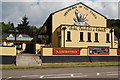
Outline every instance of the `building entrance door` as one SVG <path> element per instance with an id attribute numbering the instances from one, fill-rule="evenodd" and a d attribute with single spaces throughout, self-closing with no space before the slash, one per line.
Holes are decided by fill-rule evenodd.
<path id="1" fill-rule="evenodd" d="M 35 54 L 35 44 L 33 43 L 27 43 L 26 46 L 25 53 L 28 53 Z"/>

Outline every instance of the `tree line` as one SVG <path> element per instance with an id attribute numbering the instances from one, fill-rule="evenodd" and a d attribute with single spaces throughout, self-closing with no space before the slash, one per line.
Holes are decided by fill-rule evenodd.
<path id="1" fill-rule="evenodd" d="M 108 19 L 107 22 L 107 26 L 110 28 L 114 28 L 115 32 L 114 30 L 114 33 L 118 40 L 119 45 L 118 45 L 120 49 L 120 19 Z"/>
<path id="2" fill-rule="evenodd" d="M 22 19 L 20 25 L 19 23 L 16 27 L 13 25 L 15 24 L 9 21 L 8 23 L 0 22 L 0 27 L 2 30 L 2 34 L 7 33 L 11 32 L 9 31 L 11 30 L 15 30 L 13 31 L 17 30 L 19 34 L 20 33 L 23 34 L 27 34 L 32 37 L 36 36 L 36 34 L 37 36 L 39 32 L 41 27 L 39 28 L 38 28 L 35 26 L 33 26 L 29 25 L 28 17 L 25 15 Z"/>
<path id="3" fill-rule="evenodd" d="M 47 42 L 47 37 L 43 35 L 42 36 L 42 37 L 37 36 L 40 35 L 41 27 L 39 27 L 39 28 L 35 26 L 29 25 L 29 21 L 27 16 L 25 15 L 26 16 L 22 17 L 21 23 L 16 26 L 13 25 L 15 24 L 9 21 L 8 23 L 0 22 L 0 27 L 1 33 L 0 34 L 11 33 L 9 32 L 14 31 L 15 33 L 15 31 L 20 34 L 25 34 L 29 35 L 29 36 L 34 38 L 33 41 L 36 41 L 38 43 L 42 43 L 46 44 Z"/>

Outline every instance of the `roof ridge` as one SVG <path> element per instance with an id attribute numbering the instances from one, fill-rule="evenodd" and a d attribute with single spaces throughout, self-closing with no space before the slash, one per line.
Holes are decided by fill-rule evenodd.
<path id="1" fill-rule="evenodd" d="M 97 13 L 104 17 L 106 20 L 107 18 L 107 17 L 93 9 L 85 4 L 81 2 L 74 4 L 64 8 L 56 11 L 50 14 L 51 15 L 52 15 L 58 12 L 68 8 L 73 6 L 76 5 L 81 4 L 87 7 Z"/>

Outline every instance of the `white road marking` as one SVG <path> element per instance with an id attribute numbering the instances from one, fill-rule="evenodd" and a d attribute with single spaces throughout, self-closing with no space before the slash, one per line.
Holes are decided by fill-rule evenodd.
<path id="1" fill-rule="evenodd" d="M 112 72 L 105 72 L 108 73 L 114 73 Z"/>
<path id="2" fill-rule="evenodd" d="M 71 75 L 69 73 L 67 74 L 49 74 L 44 76 L 52 76 L 55 75 L 53 76 L 57 75 L 55 76 L 62 75 Z M 70 73 L 73 74 L 75 73 Z"/>
<path id="3" fill-rule="evenodd" d="M 116 73 L 120 72 L 120 71 L 112 71 L 110 72 L 105 72 L 108 73 L 115 73 L 116 72 Z"/>
<path id="4" fill-rule="evenodd" d="M 43 77 L 46 78 L 72 78 L 69 76 L 65 77 Z"/>
<path id="5" fill-rule="evenodd" d="M 23 76 L 20 77 L 32 77 L 41 76 L 39 75 L 25 75 Z"/>
<path id="6" fill-rule="evenodd" d="M 81 76 L 73 76 L 75 77 L 68 76 L 62 77 L 64 76 L 60 77 L 44 77 L 47 78 L 76 78 L 83 77 L 87 77 L 89 75 L 83 75 Z"/>
<path id="7" fill-rule="evenodd" d="M 101 73 L 97 73 L 97 76 L 101 75 L 99 74 Z"/>
<path id="8" fill-rule="evenodd" d="M 83 73 L 73 73 L 71 74 L 56 74 L 48 75 L 44 75 L 44 78 L 70 78 L 81 77 L 85 77 L 89 75 L 81 75 Z M 75 76 L 75 74 L 80 74 L 79 76 Z"/>
<path id="9" fill-rule="evenodd" d="M 118 75 L 118 72 L 120 71 L 112 71 L 110 72 L 106 72 L 107 74 L 106 75 L 111 76 L 114 75 L 112 76 L 117 75 Z"/>
<path id="10" fill-rule="evenodd" d="M 74 74 L 71 74 L 71 77 L 74 77 Z"/>
<path id="11" fill-rule="evenodd" d="M 40 78 L 44 78 L 44 75 L 43 75 L 41 76 L 40 77 Z"/>
<path id="12" fill-rule="evenodd" d="M 84 75 L 81 73 L 74 73 L 68 74 L 70 73 L 66 74 L 54 74 L 42 75 L 25 75 L 20 77 L 33 77 L 46 78 L 70 78 L 81 77 L 85 77 L 89 75 Z"/>
<path id="13" fill-rule="evenodd" d="M 119 75 L 117 74 L 106 74 L 109 75 Z"/>
<path id="14" fill-rule="evenodd" d="M 4 80 L 7 80 L 11 78 L 13 77 L 9 77 Z"/>
<path id="15" fill-rule="evenodd" d="M 9 77 L 7 78 L 11 78 L 13 77 Z"/>
<path id="16" fill-rule="evenodd" d="M 81 76 L 73 76 L 76 77 L 87 77 L 89 75 L 83 75 Z"/>
<path id="17" fill-rule="evenodd" d="M 70 73 L 73 74 L 83 74 L 81 73 Z"/>
<path id="18" fill-rule="evenodd" d="M 71 76 L 71 74 L 74 74 L 72 75 L 77 74 L 81 74 L 83 73 L 70 73 L 66 74 L 52 74 L 44 75 L 44 77 L 47 76 Z"/>

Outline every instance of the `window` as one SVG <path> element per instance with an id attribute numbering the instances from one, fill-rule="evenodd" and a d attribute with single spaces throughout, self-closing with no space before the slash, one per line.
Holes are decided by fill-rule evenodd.
<path id="1" fill-rule="evenodd" d="M 80 32 L 80 42 L 84 42 L 83 37 L 83 32 Z"/>
<path id="2" fill-rule="evenodd" d="M 88 41 L 86 42 L 91 42 L 91 34 L 92 33 L 88 32 Z"/>
<path id="3" fill-rule="evenodd" d="M 109 34 L 108 32 L 106 35 L 106 42 L 109 43 L 110 43 Z"/>
<path id="4" fill-rule="evenodd" d="M 70 31 L 67 31 L 67 41 L 71 41 L 71 35 Z"/>
<path id="5" fill-rule="evenodd" d="M 95 33 L 95 41 L 93 42 L 99 42 L 98 39 L 98 33 Z"/>

